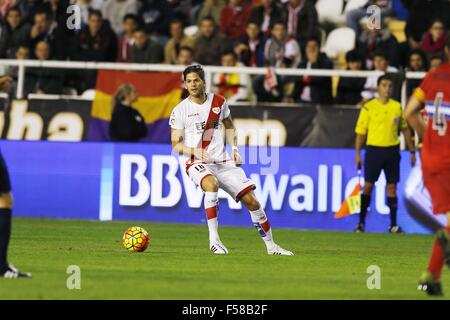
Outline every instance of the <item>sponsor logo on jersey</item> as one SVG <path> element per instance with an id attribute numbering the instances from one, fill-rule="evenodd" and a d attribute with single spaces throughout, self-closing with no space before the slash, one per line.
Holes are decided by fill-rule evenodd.
<path id="1" fill-rule="evenodd" d="M 220 107 L 215 107 L 213 109 L 212 107 L 212 111 L 216 114 L 219 114 L 220 112 Z"/>

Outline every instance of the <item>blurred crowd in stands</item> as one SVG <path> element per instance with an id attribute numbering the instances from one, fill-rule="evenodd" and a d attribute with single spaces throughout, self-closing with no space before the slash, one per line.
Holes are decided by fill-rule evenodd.
<path id="1" fill-rule="evenodd" d="M 253 0 L 36 0 L 2 0 L 0 6 L 0 59 L 62 60 L 108 62 L 155 63 L 188 65 L 194 62 L 209 65 L 267 67 L 266 76 L 251 76 L 240 74 L 215 74 L 214 88 L 233 102 L 251 100 L 279 102 L 307 102 L 325 104 L 355 104 L 374 97 L 377 78 L 341 78 L 336 84 L 331 77 L 295 77 L 274 75 L 273 68 L 335 69 L 395 71 L 426 71 L 437 67 L 443 60 L 443 50 L 450 26 L 450 0 L 374 0 L 362 1 L 353 9 L 344 12 L 345 7 L 356 0 Z M 95 71 L 27 68 L 25 92 L 55 94 L 80 93 L 95 86 Z M 340 42 L 352 41 L 350 49 L 335 56 L 323 49 L 329 35 L 339 27 L 350 33 L 351 37 L 341 36 Z M 345 18 L 340 22 L 321 19 L 321 8 L 340 5 Z M 369 28 L 367 8 L 376 4 L 381 10 L 381 28 Z M 66 9 L 75 4 L 81 16 L 80 29 L 73 28 L 67 23 L 73 11 Z M 16 67 L 6 71 L 17 79 Z M 412 80 L 408 85 L 409 92 L 418 84 Z"/>

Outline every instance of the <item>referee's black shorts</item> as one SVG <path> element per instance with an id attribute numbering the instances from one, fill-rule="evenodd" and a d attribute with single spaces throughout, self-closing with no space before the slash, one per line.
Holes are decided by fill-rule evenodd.
<path id="1" fill-rule="evenodd" d="M 389 184 L 399 183 L 400 173 L 400 156 L 399 145 L 394 146 L 386 147 L 367 146 L 366 149 L 364 165 L 364 171 L 365 181 L 375 183 L 378 179 L 382 169 L 384 171 L 388 185 Z"/>
<path id="2" fill-rule="evenodd" d="M 11 186 L 8 171 L 6 165 L 6 164 L 1 153 L 0 154 L 0 194 L 7 193 L 9 193 L 11 190 Z"/>

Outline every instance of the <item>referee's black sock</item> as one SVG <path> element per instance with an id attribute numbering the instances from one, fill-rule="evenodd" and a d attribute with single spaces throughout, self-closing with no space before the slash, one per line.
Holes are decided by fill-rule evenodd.
<path id="1" fill-rule="evenodd" d="M 367 214 L 367 210 L 370 204 L 371 199 L 371 195 L 361 194 L 361 203 L 360 220 L 360 224 L 365 224 L 365 218 Z"/>
<path id="2" fill-rule="evenodd" d="M 11 209 L 4 208 L 0 208 L 0 274 L 4 273 L 8 269 L 7 256 L 7 252 L 11 231 L 11 219 L 12 213 Z"/>
<path id="3" fill-rule="evenodd" d="M 391 226 L 396 226 L 397 224 L 397 197 L 388 197 L 387 199 L 387 203 L 390 210 L 390 214 Z"/>

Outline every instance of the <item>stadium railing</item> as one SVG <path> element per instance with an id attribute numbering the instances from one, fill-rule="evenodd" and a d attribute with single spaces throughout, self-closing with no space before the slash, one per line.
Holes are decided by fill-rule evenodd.
<path id="1" fill-rule="evenodd" d="M 26 68 L 37 67 L 63 69 L 85 69 L 96 70 L 100 69 L 113 70 L 168 72 L 182 72 L 186 66 L 180 65 L 154 64 L 120 63 L 98 62 L 64 61 L 56 61 L 22 60 L 0 59 L 0 67 L 18 67 L 18 72 L 16 98 L 20 99 L 24 98 L 24 88 L 25 72 Z M 279 75 L 290 76 L 302 76 L 306 75 L 313 76 L 331 76 L 365 78 L 369 76 L 385 74 L 381 71 L 363 71 L 312 69 L 290 69 L 276 68 L 275 73 Z M 233 67 L 211 66 L 204 66 L 207 91 L 211 91 L 213 84 L 213 74 L 218 73 L 237 73 L 249 75 L 263 75 L 267 73 L 267 68 L 257 67 Z M 405 72 L 401 90 L 401 100 L 402 106 L 405 106 L 407 101 L 406 83 L 407 79 L 421 79 L 425 76 L 426 72 Z"/>

